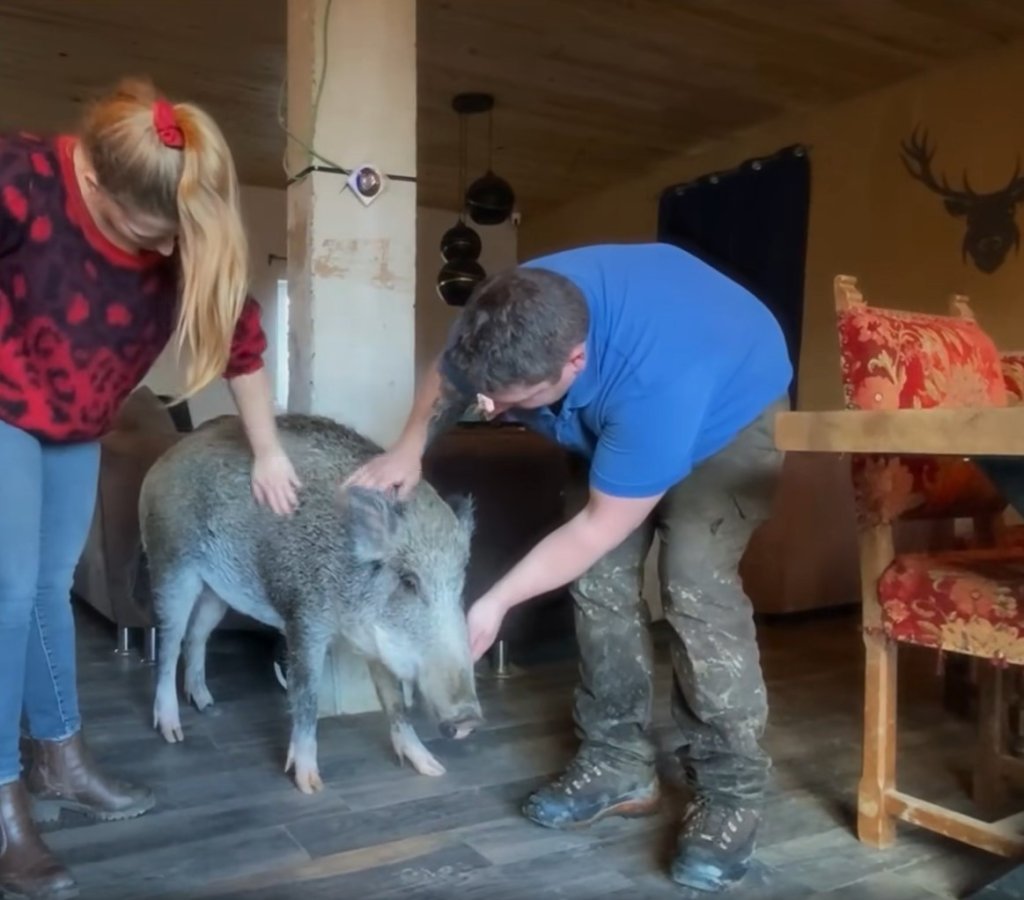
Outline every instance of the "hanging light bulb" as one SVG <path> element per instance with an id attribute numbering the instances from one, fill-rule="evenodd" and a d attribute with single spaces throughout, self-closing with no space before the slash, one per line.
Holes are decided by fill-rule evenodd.
<path id="1" fill-rule="evenodd" d="M 439 272 L 437 283 L 437 291 L 440 298 L 449 305 L 461 307 L 466 304 L 477 285 L 487 276 L 481 265 L 474 260 L 463 259 L 447 262 Z"/>
<path id="2" fill-rule="evenodd" d="M 482 249 L 480 235 L 465 223 L 462 213 L 460 211 L 456 224 L 446 231 L 441 239 L 440 248 L 442 259 L 446 262 L 457 260 L 477 260 Z M 462 208 L 466 178 L 466 111 L 479 107 L 480 99 L 474 100 L 475 95 L 457 95 L 453 100 L 453 107 L 459 115 L 459 162 L 458 179 L 455 205 L 457 210 Z"/>
<path id="3" fill-rule="evenodd" d="M 465 206 L 471 220 L 480 225 L 496 225 L 505 222 L 513 214 L 515 203 L 515 194 L 509 183 L 493 171 L 493 112 L 494 100 L 491 95 L 481 94 L 477 103 L 470 111 L 476 113 L 486 112 L 488 116 L 488 159 L 486 172 L 472 183 L 464 195 Z"/>
<path id="4" fill-rule="evenodd" d="M 480 235 L 467 224 L 461 211 L 455 224 L 445 232 L 440 241 L 440 251 L 444 264 L 437 276 L 437 293 L 444 302 L 452 306 L 464 306 L 475 288 L 487 275 L 478 260 L 482 247 Z M 470 93 L 455 95 L 452 102 L 453 109 L 460 117 L 458 189 L 456 207 L 464 208 L 466 147 L 466 115 L 486 111 L 493 102 L 489 95 Z"/>
<path id="5" fill-rule="evenodd" d="M 442 259 L 446 262 L 457 260 L 477 260 L 482 250 L 482 243 L 479 234 L 465 223 L 460 216 L 454 226 L 448 229 L 441 238 L 440 249 Z"/>
<path id="6" fill-rule="evenodd" d="M 479 225 L 496 225 L 505 222 L 513 213 L 515 202 L 515 195 L 509 183 L 489 169 L 486 173 L 475 181 L 466 192 L 466 207 L 471 219 Z"/>

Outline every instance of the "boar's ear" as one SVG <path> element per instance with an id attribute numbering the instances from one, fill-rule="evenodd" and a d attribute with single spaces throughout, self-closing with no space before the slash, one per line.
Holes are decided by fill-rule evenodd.
<path id="1" fill-rule="evenodd" d="M 448 503 L 454 512 L 459 523 L 468 536 L 472 536 L 475 525 L 475 501 L 472 495 L 456 495 L 448 498 Z"/>
<path id="2" fill-rule="evenodd" d="M 346 489 L 342 495 L 342 504 L 347 514 L 349 531 L 357 559 L 363 563 L 383 560 L 390 555 L 399 517 L 398 506 L 399 502 L 393 492 L 386 492 L 353 486 Z"/>

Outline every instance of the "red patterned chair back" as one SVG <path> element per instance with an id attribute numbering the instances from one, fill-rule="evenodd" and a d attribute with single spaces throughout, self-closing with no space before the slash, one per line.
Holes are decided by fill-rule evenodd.
<path id="1" fill-rule="evenodd" d="M 1001 363 L 1004 383 L 1007 391 L 1009 405 L 1019 405 L 1024 404 L 1024 351 L 1009 351 L 1001 353 Z"/>
<path id="2" fill-rule="evenodd" d="M 1002 365 L 993 341 L 974 320 L 965 297 L 954 296 L 952 315 L 923 314 L 867 306 L 853 276 L 839 275 L 834 282 L 844 398 L 848 409 L 880 409 L 988 406 L 1008 405 Z M 950 457 L 854 456 L 852 468 L 859 516 L 878 525 L 902 519 L 974 517 L 999 513 L 1006 503 L 980 470 L 969 461 Z"/>

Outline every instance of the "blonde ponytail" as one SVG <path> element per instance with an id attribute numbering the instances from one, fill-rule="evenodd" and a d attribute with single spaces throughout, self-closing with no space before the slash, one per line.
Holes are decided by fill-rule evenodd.
<path id="1" fill-rule="evenodd" d="M 168 144 L 154 125 L 154 104 L 161 100 L 150 82 L 129 79 L 89 110 L 82 126 L 82 142 L 102 186 L 119 201 L 136 210 L 163 217 L 177 226 L 181 270 L 179 309 L 176 333 L 178 353 L 188 352 L 185 386 L 179 400 L 189 398 L 223 374 L 228 364 L 234 331 L 245 301 L 248 278 L 248 245 L 241 217 L 237 176 L 232 156 L 222 132 L 210 116 L 192 103 L 180 103 L 164 106 L 173 112 L 173 126 L 180 130 L 181 145 Z"/>
<path id="2" fill-rule="evenodd" d="M 184 136 L 183 169 L 177 190 L 177 200 L 182 277 L 178 335 L 179 351 L 187 346 L 190 356 L 184 396 L 190 396 L 223 374 L 228 363 L 233 334 L 245 301 L 248 278 L 248 246 L 240 212 L 237 177 L 230 151 L 218 127 L 205 112 L 189 104 L 178 104 L 173 108 Z"/>

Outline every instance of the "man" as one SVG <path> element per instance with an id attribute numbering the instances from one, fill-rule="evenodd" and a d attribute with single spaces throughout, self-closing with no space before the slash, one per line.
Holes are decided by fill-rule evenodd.
<path id="1" fill-rule="evenodd" d="M 783 335 L 774 317 L 753 295 L 692 255 L 666 244 L 590 246 L 550 255 L 490 277 L 479 286 L 451 330 L 447 347 L 420 390 L 403 433 L 391 450 L 364 466 L 349 482 L 407 493 L 420 477 L 423 450 L 436 435 L 456 422 L 474 396 L 486 415 L 508 415 L 589 459 L 589 501 L 579 513 L 540 542 L 469 609 L 468 620 L 474 658 L 486 652 L 509 608 L 572 581 L 582 673 L 574 710 L 582 747 L 563 775 L 528 798 L 523 813 L 539 825 L 556 828 L 585 825 L 607 815 L 641 815 L 653 812 L 659 799 L 651 738 L 652 664 L 648 611 L 640 596 L 643 566 L 656 531 L 661 536 L 660 577 L 665 617 L 672 627 L 673 717 L 682 734 L 681 756 L 696 794 L 685 815 L 671 875 L 679 884 L 714 893 L 743 877 L 753 851 L 770 760 L 759 745 L 768 712 L 750 604 L 736 572 L 751 533 L 767 516 L 782 458 L 772 440 L 773 415 L 784 406 L 792 372 Z"/>

